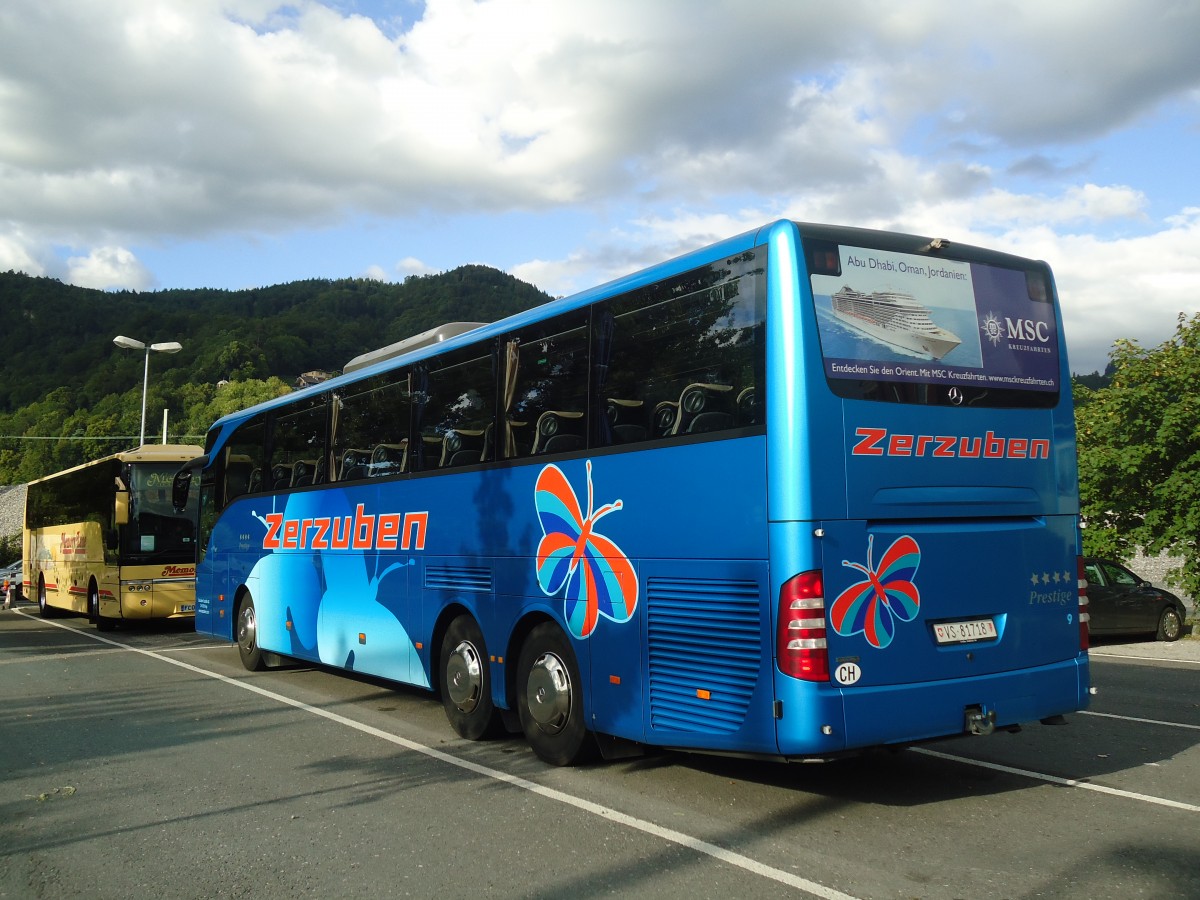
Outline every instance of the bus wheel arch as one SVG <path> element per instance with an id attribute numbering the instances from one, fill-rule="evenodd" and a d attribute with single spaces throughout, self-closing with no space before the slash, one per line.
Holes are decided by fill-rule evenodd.
<path id="1" fill-rule="evenodd" d="M 99 604 L 99 592 L 96 580 L 92 577 L 89 581 L 88 592 L 88 617 L 92 624 L 100 631 L 110 631 L 117 625 L 115 620 L 101 615 Z"/>
<path id="2" fill-rule="evenodd" d="M 593 735 L 587 730 L 584 697 L 584 684 L 571 642 L 555 621 L 544 620 L 532 626 L 521 643 L 515 680 L 515 700 L 523 732 L 536 755 L 544 761 L 554 765 L 567 766 L 583 762 L 592 757 L 597 748 Z"/>
<path id="3" fill-rule="evenodd" d="M 250 671 L 260 671 L 266 668 L 266 661 L 262 650 L 257 641 L 257 618 L 253 598 L 248 588 L 243 587 L 239 592 L 235 601 L 234 638 L 238 646 L 239 655 L 244 668 Z"/>
<path id="4" fill-rule="evenodd" d="M 439 650 L 435 666 L 436 684 L 449 722 L 456 733 L 467 740 L 480 740 L 497 735 L 501 729 L 500 715 L 494 704 L 493 695 L 491 662 L 482 631 L 474 617 L 465 608 L 448 609 L 439 621 L 434 644 Z"/>

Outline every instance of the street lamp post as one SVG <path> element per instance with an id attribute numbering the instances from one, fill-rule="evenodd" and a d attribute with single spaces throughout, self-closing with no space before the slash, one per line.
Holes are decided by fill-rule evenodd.
<path id="1" fill-rule="evenodd" d="M 149 356 L 151 351 L 167 353 L 178 353 L 182 348 L 178 342 L 168 342 L 149 344 L 124 336 L 118 336 L 113 339 L 114 344 L 123 349 L 144 350 L 145 354 L 143 389 L 141 411 L 141 421 L 139 441 L 139 446 L 144 445 L 146 407 L 147 397 Z"/>

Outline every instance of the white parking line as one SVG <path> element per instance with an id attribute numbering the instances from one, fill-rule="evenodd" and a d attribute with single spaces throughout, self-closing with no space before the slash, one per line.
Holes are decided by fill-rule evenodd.
<path id="1" fill-rule="evenodd" d="M 1164 721 L 1106 713 L 1097 712 L 1088 710 L 1080 710 L 1078 714 L 1119 720 L 1145 724 L 1149 724 L 1174 728 L 1193 730 L 1200 730 L 1200 725 Z"/>
<path id="2" fill-rule="evenodd" d="M 1086 781 L 1062 778 L 1057 776 L 949 754 L 923 747 L 912 748 L 914 752 L 941 759 L 955 762 L 1064 786 L 1076 788 L 1191 812 L 1200 813 L 1200 806 L 1100 785 Z"/>
<path id="3" fill-rule="evenodd" d="M 640 819 L 601 805 L 447 753 L 343 716 L 270 691 L 248 681 L 231 678 L 152 651 L 129 646 L 99 635 L 74 629 L 61 623 L 47 620 L 47 624 L 73 631 L 98 642 L 146 656 L 281 703 L 448 764 L 569 806 L 619 825 L 645 833 L 787 886 L 799 889 L 826 900 L 857 900 L 853 896 L 808 880 L 695 837 Z"/>
<path id="4" fill-rule="evenodd" d="M 1163 655 L 1151 656 L 1134 655 L 1127 653 L 1107 652 L 1102 650 L 1098 651 L 1094 648 L 1089 650 L 1089 656 L 1109 660 L 1129 660 L 1143 662 L 1165 662 L 1196 666 L 1200 666 L 1200 660 L 1167 655 L 1171 651 L 1164 649 Z"/>

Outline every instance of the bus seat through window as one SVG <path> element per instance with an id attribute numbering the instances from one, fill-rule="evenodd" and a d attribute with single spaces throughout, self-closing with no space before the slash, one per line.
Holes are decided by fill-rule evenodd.
<path id="1" fill-rule="evenodd" d="M 757 394 L 754 387 L 750 386 L 743 389 L 738 395 L 736 402 L 738 421 L 739 425 L 754 425 L 759 424 L 759 411 Z"/>
<path id="2" fill-rule="evenodd" d="M 732 400 L 732 386 L 721 384 L 694 383 L 687 386 L 680 395 L 679 414 L 673 433 L 695 434 L 723 430 L 733 427 L 735 423 Z"/>
<path id="3" fill-rule="evenodd" d="M 293 463 L 290 482 L 290 487 L 298 487 L 307 486 L 312 484 L 316 467 L 316 460 L 300 460 Z"/>
<path id="4" fill-rule="evenodd" d="M 484 440 L 485 430 L 460 430 L 449 430 L 443 437 L 440 467 L 453 467 L 480 462 L 483 458 L 484 452 Z"/>
<path id="5" fill-rule="evenodd" d="M 398 443 L 387 443 L 376 445 L 371 454 L 369 472 L 371 477 L 378 477 L 406 472 L 408 452 L 408 442 L 406 438 Z"/>
<path id="6" fill-rule="evenodd" d="M 271 490 L 278 490 L 286 488 L 290 486 L 292 474 L 292 466 L 281 463 L 276 463 L 271 470 L 272 479 Z"/>
<path id="7" fill-rule="evenodd" d="M 608 397 L 606 411 L 612 430 L 613 442 L 617 444 L 635 443 L 646 439 L 647 431 L 643 418 L 645 404 L 640 400 L 628 400 Z"/>
<path id="8" fill-rule="evenodd" d="M 364 449 L 347 449 L 342 455 L 338 481 L 350 481 L 364 479 L 368 474 L 368 466 L 371 456 L 371 452 Z"/>
<path id="9" fill-rule="evenodd" d="M 583 423 L 583 412 L 551 410 L 541 414 L 537 422 L 532 450 L 533 455 L 551 453 L 568 452 L 585 448 L 586 444 L 582 431 Z"/>
<path id="10" fill-rule="evenodd" d="M 675 433 L 675 429 L 679 419 L 679 406 L 678 401 L 660 401 L 655 407 L 652 422 L 653 435 L 660 438 L 669 436 Z"/>

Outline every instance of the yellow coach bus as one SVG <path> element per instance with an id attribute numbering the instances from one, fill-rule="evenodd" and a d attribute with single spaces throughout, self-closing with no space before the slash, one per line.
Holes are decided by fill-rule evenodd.
<path id="1" fill-rule="evenodd" d="M 172 506 L 171 483 L 181 464 L 203 453 L 196 445 L 149 445 L 112 455 L 29 483 L 27 492 L 23 536 L 23 580 L 26 596 L 35 596 L 42 617 L 64 612 L 86 615 L 98 628 L 106 631 L 122 621 L 195 617 L 195 507 L 177 513 Z"/>

